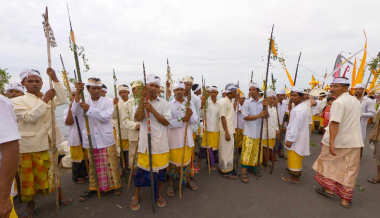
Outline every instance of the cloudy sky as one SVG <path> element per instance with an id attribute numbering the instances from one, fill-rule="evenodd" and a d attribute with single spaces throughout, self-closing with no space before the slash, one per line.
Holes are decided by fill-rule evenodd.
<path id="1" fill-rule="evenodd" d="M 166 58 L 169 58 L 174 78 L 178 79 L 186 75 L 193 75 L 199 82 L 203 74 L 206 78 L 206 82 L 221 86 L 229 82 L 239 81 L 243 88 L 247 86 L 251 70 L 254 69 L 254 80 L 260 82 L 265 75 L 268 40 L 272 24 L 276 24 L 274 34 L 280 54 L 284 56 L 290 73 L 294 75 L 298 54 L 302 50 L 302 55 L 297 86 L 306 87 L 312 74 L 321 79 L 325 71 L 331 72 L 337 54 L 341 53 L 346 56 L 364 47 L 363 29 L 368 33 L 368 57 L 373 58 L 380 49 L 380 30 L 378 26 L 380 2 L 374 0 L 346 1 L 330 0 L 267 0 L 263 1 L 249 0 L 194 0 L 190 1 L 172 0 L 68 0 L 77 43 L 85 48 L 91 71 L 84 73 L 83 77 L 98 76 L 111 85 L 112 69 L 115 68 L 120 82 L 129 82 L 136 79 L 142 79 L 142 62 L 145 61 L 148 72 L 156 73 L 165 78 L 166 68 Z M 69 26 L 65 0 L 42 0 L 36 1 L 14 0 L 1 2 L 0 12 L 2 16 L 0 20 L 0 68 L 6 68 L 13 74 L 12 81 L 18 80 L 18 73 L 23 69 L 32 67 L 43 71 L 47 66 L 46 44 L 41 23 L 45 5 L 49 7 L 50 22 L 59 46 L 52 50 L 53 67 L 57 70 L 62 69 L 59 59 L 59 53 L 63 55 L 66 67 L 73 78 L 74 60 L 69 48 Z M 285 73 L 278 63 L 273 63 L 269 71 L 280 80 L 278 87 L 290 86 Z"/>

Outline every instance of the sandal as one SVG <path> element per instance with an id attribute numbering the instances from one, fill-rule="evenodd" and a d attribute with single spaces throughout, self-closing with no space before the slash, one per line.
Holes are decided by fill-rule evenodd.
<path id="1" fill-rule="evenodd" d="M 347 203 L 349 204 L 343 204 L 341 201 L 340 206 L 346 209 L 348 209 L 352 207 L 352 202 Z"/>
<path id="2" fill-rule="evenodd" d="M 291 184 L 299 184 L 300 182 L 301 181 L 297 181 L 293 179 L 288 178 L 290 177 L 281 176 L 281 179 L 285 182 Z"/>
<path id="3" fill-rule="evenodd" d="M 331 199 L 335 199 L 335 195 L 332 194 L 327 192 L 326 191 L 324 188 L 320 187 L 319 188 L 315 188 L 315 191 L 319 194 L 327 198 Z"/>
<path id="4" fill-rule="evenodd" d="M 241 174 L 240 177 L 240 181 L 245 184 L 247 184 L 249 181 L 248 177 L 248 173 L 243 173 L 245 174 Z"/>
<path id="5" fill-rule="evenodd" d="M 69 199 L 65 200 L 60 200 L 59 203 L 60 206 L 67 206 L 71 204 L 72 204 L 73 200 L 72 202 L 72 199 Z"/>
<path id="6" fill-rule="evenodd" d="M 375 178 L 370 178 L 367 180 L 369 183 L 376 184 L 380 184 L 380 180 L 378 180 Z"/>
<path id="7" fill-rule="evenodd" d="M 96 191 L 86 191 L 81 195 L 80 196 L 80 200 L 79 198 L 80 202 L 88 201 L 87 200 L 96 193 Z"/>
<path id="8" fill-rule="evenodd" d="M 189 180 L 187 183 L 187 187 L 188 186 L 190 190 L 195 191 L 196 191 L 200 188 L 199 187 L 193 180 Z"/>
<path id="9" fill-rule="evenodd" d="M 168 186 L 167 191 L 167 196 L 170 197 L 175 197 L 175 195 L 174 188 L 172 186 Z"/>
<path id="10" fill-rule="evenodd" d="M 159 200 L 158 198 L 157 205 L 159 208 L 163 208 L 167 206 L 167 202 L 162 196 Z"/>
<path id="11" fill-rule="evenodd" d="M 132 201 L 130 205 L 130 208 L 131 210 L 136 212 L 137 211 L 140 209 L 140 203 L 139 199 L 135 199 L 137 198 L 132 197 Z"/>

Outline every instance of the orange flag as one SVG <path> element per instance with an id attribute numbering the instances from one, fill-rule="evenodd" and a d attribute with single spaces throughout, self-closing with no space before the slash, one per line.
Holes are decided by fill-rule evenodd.
<path id="1" fill-rule="evenodd" d="M 281 63 L 282 63 L 288 78 L 291 86 L 293 87 L 294 86 L 294 82 L 291 76 L 288 71 L 286 66 L 285 63 L 284 59 L 281 59 Z"/>
<path id="2" fill-rule="evenodd" d="M 363 80 L 366 63 L 367 49 L 367 39 L 365 31 L 364 33 L 365 39 L 365 43 L 363 55 L 360 66 L 358 70 L 357 75 L 355 82 L 355 84 L 361 84 Z"/>
<path id="3" fill-rule="evenodd" d="M 351 85 L 352 89 L 356 84 L 355 82 L 356 80 L 356 73 L 357 61 L 355 57 L 354 63 L 352 75 L 352 80 Z"/>

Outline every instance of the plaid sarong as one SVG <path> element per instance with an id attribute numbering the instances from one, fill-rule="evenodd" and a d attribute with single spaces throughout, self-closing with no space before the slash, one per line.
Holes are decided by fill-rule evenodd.
<path id="1" fill-rule="evenodd" d="M 107 191 L 109 188 L 107 172 L 108 167 L 107 160 L 107 152 L 106 148 L 101 148 L 103 149 L 93 149 L 94 155 L 94 159 L 96 167 L 96 173 L 97 171 L 99 190 L 102 191 Z"/>

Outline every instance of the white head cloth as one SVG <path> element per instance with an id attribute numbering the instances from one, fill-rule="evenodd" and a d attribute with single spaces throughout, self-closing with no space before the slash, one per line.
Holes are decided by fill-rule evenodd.
<path id="1" fill-rule="evenodd" d="M 332 82 L 332 84 L 344 84 L 349 85 L 350 83 L 349 79 L 342 77 L 336 77 L 338 78 L 334 78 Z"/>
<path id="2" fill-rule="evenodd" d="M 354 88 L 357 89 L 364 89 L 364 86 L 361 84 L 356 84 Z"/>
<path id="3" fill-rule="evenodd" d="M 10 83 L 7 88 L 6 91 L 11 90 L 16 90 L 20 91 L 24 93 L 24 88 L 21 84 L 14 82 L 15 83 Z"/>
<path id="4" fill-rule="evenodd" d="M 189 82 L 193 83 L 194 82 L 194 78 L 191 76 L 187 76 L 183 78 L 183 82 Z"/>
<path id="5" fill-rule="evenodd" d="M 285 89 L 279 89 L 281 90 L 277 91 L 277 94 L 281 95 L 285 95 L 286 93 Z"/>
<path id="6" fill-rule="evenodd" d="M 146 78 L 147 78 L 147 84 L 154 84 L 160 86 L 161 82 L 161 80 L 159 76 L 152 74 L 148 74 Z"/>
<path id="7" fill-rule="evenodd" d="M 208 86 L 205 88 L 209 91 L 214 91 L 218 92 L 218 87 L 213 85 L 212 86 Z"/>
<path id="8" fill-rule="evenodd" d="M 129 91 L 129 86 L 125 84 L 122 84 L 118 86 L 118 91 Z"/>
<path id="9" fill-rule="evenodd" d="M 180 89 L 185 89 L 185 85 L 182 81 L 178 81 L 178 83 L 177 81 L 173 87 L 173 90 Z"/>
<path id="10" fill-rule="evenodd" d="M 25 78 L 26 78 L 30 76 L 34 76 L 33 75 L 37 76 L 41 78 L 41 76 L 39 72 L 39 71 L 32 69 L 29 69 L 22 71 L 19 76 L 20 76 L 21 83 Z"/>
<path id="11" fill-rule="evenodd" d="M 89 86 L 102 87 L 103 84 L 99 78 L 89 78 L 87 83 L 86 86 Z"/>
<path id="12" fill-rule="evenodd" d="M 258 87 L 257 83 L 253 82 L 251 83 L 249 83 L 249 88 L 254 87 L 254 88 L 258 88 L 259 90 L 259 85 Z"/>
<path id="13" fill-rule="evenodd" d="M 292 87 L 291 90 L 293 92 L 301 93 L 304 94 L 305 93 L 304 90 L 296 87 Z"/>
<path id="14" fill-rule="evenodd" d="M 230 93 L 235 90 L 237 89 L 236 85 L 232 83 L 230 83 L 226 85 L 225 89 L 225 93 Z"/>
<path id="15" fill-rule="evenodd" d="M 270 89 L 270 90 L 267 91 L 267 97 L 275 97 L 276 95 L 275 91 L 274 91 Z"/>

